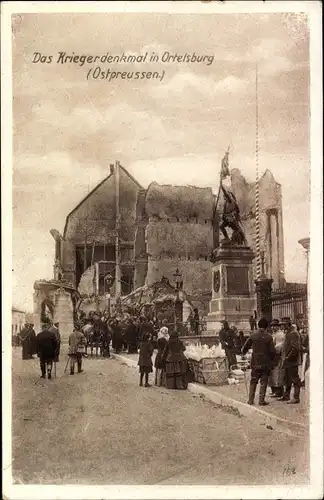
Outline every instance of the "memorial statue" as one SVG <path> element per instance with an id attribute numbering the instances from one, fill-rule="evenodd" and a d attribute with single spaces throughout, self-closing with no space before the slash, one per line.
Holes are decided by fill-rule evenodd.
<path id="1" fill-rule="evenodd" d="M 245 236 L 241 223 L 240 210 L 235 195 L 229 190 L 224 187 L 222 180 L 230 176 L 229 163 L 229 147 L 221 162 L 220 180 L 219 189 L 214 211 L 216 212 L 221 191 L 222 192 L 225 200 L 222 217 L 222 221 L 219 227 L 220 230 L 224 236 L 223 244 L 226 243 L 239 246 L 247 246 L 247 242 Z M 226 228 L 230 228 L 232 232 L 231 238 L 229 238 Z M 211 259 L 213 262 L 215 249 L 212 254 Z"/>
<path id="2" fill-rule="evenodd" d="M 247 243 L 243 229 L 241 223 L 240 212 L 238 204 L 235 195 L 224 187 L 221 180 L 221 189 L 223 193 L 225 201 L 223 210 L 222 221 L 220 225 L 220 229 L 226 241 L 231 243 L 235 245 L 243 246 L 247 245 Z M 233 231 L 230 239 L 226 230 L 227 228 L 229 228 Z"/>

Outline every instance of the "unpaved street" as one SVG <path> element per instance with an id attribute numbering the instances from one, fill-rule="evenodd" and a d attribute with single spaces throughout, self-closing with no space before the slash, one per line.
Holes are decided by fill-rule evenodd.
<path id="1" fill-rule="evenodd" d="M 208 485 L 253 484 L 301 484 L 307 482 L 307 437 L 297 437 L 265 428 L 258 420 L 241 417 L 189 393 L 156 388 L 142 388 L 138 386 L 138 375 L 136 371 L 115 360 L 84 360 L 85 373 L 72 376 L 63 373 L 66 359 L 63 355 L 57 366 L 57 378 L 51 381 L 39 380 L 38 360 L 22 361 L 19 348 L 13 354 L 13 472 L 15 481 L 19 483 L 66 484 L 204 484 Z"/>

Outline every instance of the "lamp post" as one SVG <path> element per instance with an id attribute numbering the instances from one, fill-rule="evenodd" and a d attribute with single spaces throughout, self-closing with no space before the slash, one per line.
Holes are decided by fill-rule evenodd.
<path id="1" fill-rule="evenodd" d="M 181 281 L 182 276 L 178 268 L 177 268 L 174 274 L 172 275 L 174 276 L 177 290 L 180 290 L 182 286 L 182 279 Z"/>
<path id="2" fill-rule="evenodd" d="M 113 278 L 111 274 L 109 272 L 105 277 L 105 281 L 107 285 L 107 292 L 106 296 L 107 300 L 107 307 L 109 316 L 110 316 L 111 302 L 111 296 L 110 292 L 113 282 Z"/>
<path id="3" fill-rule="evenodd" d="M 175 303 L 175 325 L 178 330 L 178 325 L 182 320 L 182 305 L 180 299 L 180 291 L 182 288 L 183 283 L 182 278 L 182 276 L 178 268 L 177 268 L 173 276 L 174 277 L 177 291 L 177 295 Z"/>

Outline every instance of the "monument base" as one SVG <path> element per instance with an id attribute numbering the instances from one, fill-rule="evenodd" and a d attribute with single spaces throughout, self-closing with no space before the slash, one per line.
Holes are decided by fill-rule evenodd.
<path id="1" fill-rule="evenodd" d="M 234 326 L 239 330 L 245 332 L 250 331 L 250 317 L 253 316 L 256 309 L 256 298 L 253 285 L 252 264 L 254 257 L 253 251 L 248 247 L 230 245 L 226 242 L 222 242 L 219 248 L 214 252 L 213 279 L 212 298 L 209 305 L 209 312 L 207 316 L 207 330 L 218 332 L 222 327 L 222 321 L 227 321 L 230 326 Z"/>

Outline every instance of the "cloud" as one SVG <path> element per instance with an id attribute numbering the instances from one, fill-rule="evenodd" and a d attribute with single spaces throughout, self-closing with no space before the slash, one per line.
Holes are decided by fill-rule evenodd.
<path id="1" fill-rule="evenodd" d="M 76 161 L 70 153 L 66 151 L 53 151 L 42 156 L 34 154 L 23 156 L 21 155 L 16 157 L 14 163 L 14 189 L 23 190 L 26 186 L 30 185 L 35 189 L 43 189 L 44 185 L 51 190 L 49 191 L 62 190 L 73 178 L 78 186 L 85 186 L 91 178 L 91 183 L 99 182 L 104 173 L 103 167 L 84 161 L 81 163 Z"/>
<path id="2" fill-rule="evenodd" d="M 225 94 L 227 95 L 244 91 L 247 86 L 247 82 L 244 80 L 230 75 L 223 79 L 215 82 L 212 77 L 207 77 L 191 72 L 183 72 L 175 74 L 165 85 L 156 86 L 152 88 L 152 92 L 158 97 L 163 98 L 167 95 L 169 99 L 181 96 L 184 101 L 190 92 L 195 92 L 199 97 L 210 98 L 214 98 L 220 94 Z M 191 93 L 191 98 L 193 97 Z"/>

